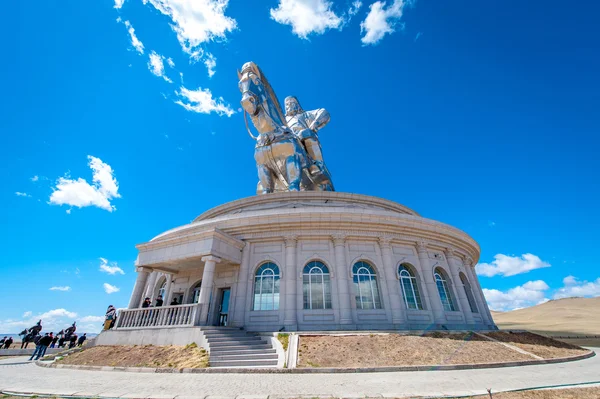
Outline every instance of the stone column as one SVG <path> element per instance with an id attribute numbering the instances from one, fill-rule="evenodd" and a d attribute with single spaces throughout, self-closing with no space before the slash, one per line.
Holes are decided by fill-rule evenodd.
<path id="1" fill-rule="evenodd" d="M 379 244 L 381 251 L 383 260 L 384 276 L 388 283 L 387 288 L 389 292 L 390 303 L 392 318 L 392 323 L 395 325 L 406 324 L 406 307 L 402 298 L 400 290 L 400 286 L 397 274 L 396 266 L 393 262 L 393 257 L 391 243 L 391 239 L 387 237 L 379 237 Z"/>
<path id="2" fill-rule="evenodd" d="M 165 273 L 166 282 L 165 289 L 165 293 L 163 298 L 164 304 L 165 306 L 170 305 L 170 304 L 172 300 L 171 296 L 172 294 L 172 285 L 173 275 L 171 274 Z"/>
<path id="3" fill-rule="evenodd" d="M 352 281 L 349 277 L 349 272 L 345 257 L 345 236 L 341 234 L 332 235 L 335 251 L 335 256 L 336 274 L 338 286 L 338 291 L 340 314 L 340 324 L 352 324 L 353 322 L 350 294 L 352 296 Z"/>
<path id="4" fill-rule="evenodd" d="M 424 242 L 418 242 L 417 245 L 418 256 L 425 283 L 425 290 L 428 296 L 435 323 L 441 325 L 446 322 L 445 316 L 438 290 L 434 279 L 433 272 L 426 245 Z"/>
<path id="5" fill-rule="evenodd" d="M 210 255 L 202 258 L 201 260 L 205 262 L 199 299 L 199 303 L 202 307 L 199 320 L 200 325 L 207 325 L 209 321 L 207 321 L 209 310 L 210 299 L 214 284 L 214 276 L 216 264 L 222 260 L 215 256 Z"/>
<path id="6" fill-rule="evenodd" d="M 456 256 L 455 251 L 451 248 L 447 248 L 445 253 L 448 263 L 452 277 L 453 277 L 455 290 L 459 300 L 465 320 L 466 324 L 475 324 L 475 323 L 467 296 L 466 295 L 465 288 L 460 277 L 459 273 L 460 273 L 459 269 L 461 265 L 460 259 Z"/>
<path id="7" fill-rule="evenodd" d="M 138 274 L 130 300 L 128 308 L 131 309 L 140 307 L 140 304 L 143 298 L 142 298 L 147 281 L 150 271 L 151 270 L 143 267 L 138 267 L 137 272 Z"/>
<path id="8" fill-rule="evenodd" d="M 154 303 L 154 297 L 153 299 L 155 284 L 156 286 L 156 282 L 159 272 L 155 271 L 153 271 L 150 275 L 148 280 L 147 287 L 147 288 L 145 292 L 144 297 L 148 297 L 150 298 L 152 303 Z"/>
<path id="9" fill-rule="evenodd" d="M 247 307 L 246 298 L 248 283 L 247 285 L 250 268 L 250 253 L 251 251 L 250 244 L 247 241 L 242 251 L 242 261 L 238 273 L 236 293 L 234 313 L 232 322 L 232 326 L 240 327 L 244 325 L 245 318 L 245 314 Z"/>
<path id="10" fill-rule="evenodd" d="M 465 268 L 467 271 L 467 276 L 471 284 L 473 291 L 473 293 L 476 299 L 479 311 L 483 321 L 483 323 L 489 326 L 495 326 L 495 324 L 492 317 L 484 295 L 474 268 L 472 264 L 473 263 L 470 257 L 467 257 L 464 262 Z"/>
<path id="11" fill-rule="evenodd" d="M 297 241 L 297 236 L 294 235 L 284 236 L 285 244 L 285 259 L 284 290 L 283 294 L 284 298 L 284 325 L 287 331 L 292 331 L 297 330 L 297 304 L 296 291 L 297 267 L 296 263 Z"/>

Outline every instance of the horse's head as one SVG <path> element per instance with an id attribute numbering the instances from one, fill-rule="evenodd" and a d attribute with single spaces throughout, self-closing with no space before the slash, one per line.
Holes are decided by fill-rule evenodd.
<path id="1" fill-rule="evenodd" d="M 243 65 L 241 73 L 238 70 L 239 84 L 239 88 L 242 95 L 241 104 L 246 113 L 250 114 L 257 130 L 262 133 L 276 131 L 280 131 L 286 126 L 285 117 L 276 95 L 266 77 L 258 66 L 253 62 L 248 62 Z"/>
<path id="2" fill-rule="evenodd" d="M 262 82 L 260 70 L 256 64 L 252 62 L 248 62 L 243 65 L 241 72 L 238 72 L 239 82 L 239 89 L 242 94 L 241 104 L 244 110 L 251 115 L 256 115 L 259 110 L 259 105 L 262 99 L 265 98 L 265 88 Z"/>

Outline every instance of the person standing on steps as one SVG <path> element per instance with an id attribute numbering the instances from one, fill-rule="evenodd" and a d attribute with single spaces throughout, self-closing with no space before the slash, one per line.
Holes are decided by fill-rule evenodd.
<path id="1" fill-rule="evenodd" d="M 13 339 L 14 338 L 10 337 L 5 341 L 4 345 L 4 349 L 9 349 L 13 342 Z"/>
<path id="2" fill-rule="evenodd" d="M 86 334 L 85 332 L 78 340 L 77 342 L 77 346 L 81 347 L 87 339 Z"/>

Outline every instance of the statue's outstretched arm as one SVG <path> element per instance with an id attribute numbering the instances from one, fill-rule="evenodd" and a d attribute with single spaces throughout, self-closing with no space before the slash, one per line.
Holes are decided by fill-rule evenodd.
<path id="1" fill-rule="evenodd" d="M 313 120 L 310 124 L 309 128 L 316 132 L 327 124 L 330 120 L 330 114 L 326 109 L 322 108 L 312 111 L 308 111 L 308 112 Z"/>

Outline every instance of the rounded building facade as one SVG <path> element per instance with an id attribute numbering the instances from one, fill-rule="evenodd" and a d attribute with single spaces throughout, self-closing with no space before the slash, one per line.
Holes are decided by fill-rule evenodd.
<path id="1" fill-rule="evenodd" d="M 190 325 L 220 325 L 242 327 L 250 331 L 399 330 L 445 329 L 452 330 L 485 330 L 496 329 L 474 270 L 480 252 L 478 244 L 464 232 L 446 224 L 422 217 L 412 210 L 394 202 L 370 196 L 335 192 L 304 191 L 277 193 L 246 198 L 221 205 L 202 214 L 189 224 L 164 232 L 148 242 L 138 245 L 137 280 L 129 305 L 130 309 L 140 307 L 145 297 L 149 297 L 153 303 L 160 294 L 166 306 L 170 305 L 183 315 L 175 322 Z M 173 311 L 169 315 L 152 323 L 173 323 Z M 134 321 L 119 321 L 120 327 L 134 327 Z"/>

